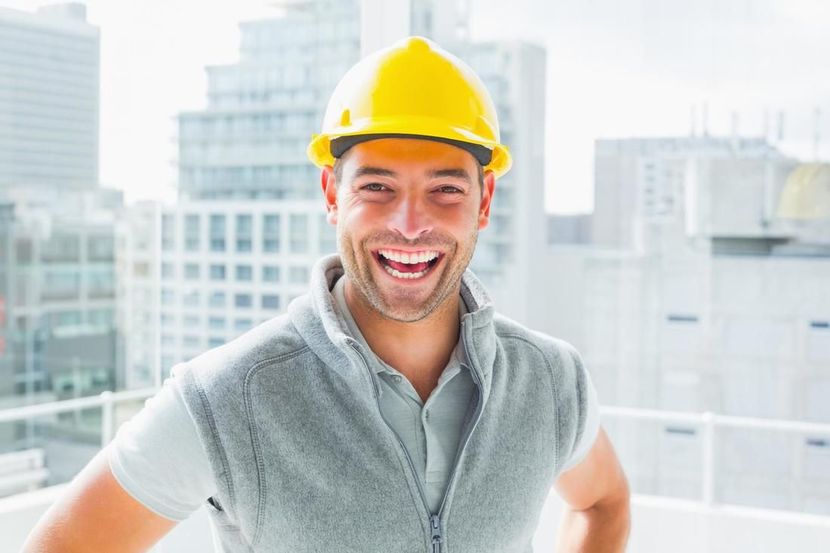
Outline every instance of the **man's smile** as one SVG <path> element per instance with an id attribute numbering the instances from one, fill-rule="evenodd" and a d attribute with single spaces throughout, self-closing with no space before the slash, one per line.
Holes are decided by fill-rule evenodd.
<path id="1" fill-rule="evenodd" d="M 435 266 L 439 264 L 445 255 L 437 250 L 426 249 L 414 250 L 407 250 L 383 248 L 372 251 L 372 255 L 386 273 L 398 280 L 420 280 L 430 273 Z"/>

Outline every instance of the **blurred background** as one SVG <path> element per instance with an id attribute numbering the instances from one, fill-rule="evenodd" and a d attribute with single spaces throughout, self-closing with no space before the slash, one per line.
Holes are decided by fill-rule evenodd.
<path id="1" fill-rule="evenodd" d="M 634 494 L 630 552 L 824 551 L 830 541 L 830 69 L 830 4 L 819 0 L 626 0 L 564 1 L 311 0 L 208 2 L 181 0 L 89 0 L 83 3 L 0 0 L 0 536 L 0 552 L 17 551 L 28 531 L 64 486 L 158 388 L 174 364 L 215 347 L 285 310 L 289 302 L 306 290 L 310 267 L 321 255 L 335 251 L 334 228 L 326 224 L 317 171 L 305 158 L 305 145 L 319 127 L 329 94 L 346 69 L 364 55 L 411 33 L 431 37 L 474 67 L 495 97 L 504 141 L 515 155 L 514 169 L 498 182 L 490 227 L 482 232 L 472 267 L 489 288 L 500 312 L 574 344 L 583 355 L 602 404 L 602 419 L 625 466 Z M 207 517 L 201 511 L 177 527 L 154 551 L 210 551 Z M 561 503 L 553 492 L 537 531 L 536 551 L 552 551 Z"/>

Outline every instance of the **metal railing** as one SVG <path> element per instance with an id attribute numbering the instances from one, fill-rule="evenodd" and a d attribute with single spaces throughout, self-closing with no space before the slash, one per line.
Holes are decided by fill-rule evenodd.
<path id="1" fill-rule="evenodd" d="M 111 440 L 114 434 L 114 427 L 113 412 L 116 403 L 146 399 L 159 391 L 158 387 L 142 388 L 144 389 L 116 392 L 106 391 L 96 396 L 92 396 L 17 407 L 0 410 L 0 423 L 22 420 L 42 416 L 98 407 L 102 408 L 101 429 L 101 443 L 102 447 L 106 446 Z"/>
<path id="2" fill-rule="evenodd" d="M 802 435 L 811 434 L 830 436 L 830 424 L 783 420 L 720 415 L 712 412 L 693 413 L 611 406 L 601 406 L 601 416 L 622 419 L 646 420 L 656 422 L 689 424 L 702 428 L 702 452 L 701 456 L 702 476 L 702 488 L 701 493 L 702 503 L 707 506 L 715 506 L 715 476 L 716 472 L 715 449 L 715 435 L 718 428 L 739 428 L 757 430 L 772 430 L 793 433 Z"/>
<path id="3" fill-rule="evenodd" d="M 714 489 L 716 468 L 715 445 L 715 436 L 717 428 L 740 428 L 758 430 L 772 430 L 800 434 L 816 434 L 830 437 L 830 424 L 719 415 L 711 412 L 695 413 L 612 406 L 600 406 L 601 417 L 616 419 L 641 420 L 666 423 L 679 423 L 693 425 L 702 429 L 702 486 L 701 495 L 703 505 L 710 507 L 716 504 Z M 114 408 L 117 403 L 145 399 L 160 391 L 158 386 L 143 389 L 117 392 L 105 391 L 99 395 L 0 410 L 0 423 L 28 419 L 34 417 L 97 407 L 102 408 L 101 427 L 101 447 L 107 446 L 114 435 Z"/>

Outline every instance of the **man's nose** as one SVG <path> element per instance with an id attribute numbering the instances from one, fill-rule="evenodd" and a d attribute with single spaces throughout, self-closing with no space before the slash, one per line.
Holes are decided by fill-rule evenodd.
<path id="1" fill-rule="evenodd" d="M 432 230 L 432 225 L 431 218 L 418 198 L 408 195 L 397 201 L 391 214 L 387 224 L 388 228 L 399 233 L 405 238 L 409 240 L 413 240 Z"/>

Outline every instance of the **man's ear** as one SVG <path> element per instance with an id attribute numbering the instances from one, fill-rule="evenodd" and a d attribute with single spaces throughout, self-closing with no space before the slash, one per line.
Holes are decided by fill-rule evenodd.
<path id="1" fill-rule="evenodd" d="M 321 186 L 323 191 L 327 214 L 327 221 L 332 225 L 337 225 L 337 185 L 336 180 L 332 166 L 327 165 L 322 168 L 321 175 Z"/>
<path id="2" fill-rule="evenodd" d="M 479 231 L 487 227 L 489 223 L 491 202 L 493 198 L 495 186 L 495 178 L 492 171 L 488 171 L 484 174 L 482 186 L 482 192 L 479 210 Z"/>

